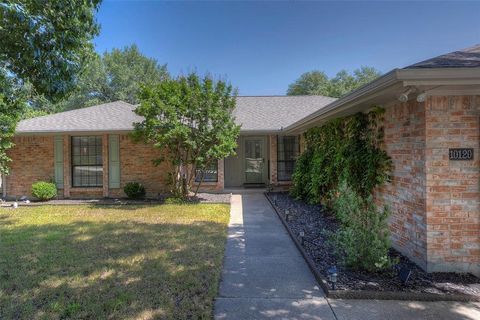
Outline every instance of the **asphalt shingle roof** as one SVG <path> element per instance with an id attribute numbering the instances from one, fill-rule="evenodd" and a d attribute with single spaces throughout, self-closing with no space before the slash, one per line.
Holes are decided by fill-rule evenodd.
<path id="1" fill-rule="evenodd" d="M 24 120 L 18 124 L 16 132 L 25 134 L 34 133 L 77 132 L 97 132 L 120 131 L 129 131 L 133 129 L 133 123 L 142 121 L 144 119 L 134 113 L 135 106 L 122 101 L 118 101 L 90 107 Z M 250 97 L 237 97 L 237 106 L 234 112 L 236 123 L 242 125 L 242 131 L 278 131 L 327 105 L 336 99 L 322 96 L 252 96 Z"/>
<path id="2" fill-rule="evenodd" d="M 318 110 L 337 99 L 323 96 L 239 96 L 237 100 L 236 108 L 234 114 L 237 124 L 243 125 L 241 131 L 277 131 L 290 125 Z"/>
<path id="3" fill-rule="evenodd" d="M 405 69 L 434 68 L 449 68 L 472 67 L 480 67 L 480 44 L 479 44 L 472 47 L 453 52 L 435 57 L 406 67 Z"/>
<path id="4" fill-rule="evenodd" d="M 133 123 L 138 122 L 144 119 L 134 113 L 135 106 L 122 101 L 108 103 L 94 106 L 50 115 L 27 119 L 19 122 L 16 131 L 18 133 L 53 132 L 82 132 L 105 131 L 128 131 L 133 129 Z"/>

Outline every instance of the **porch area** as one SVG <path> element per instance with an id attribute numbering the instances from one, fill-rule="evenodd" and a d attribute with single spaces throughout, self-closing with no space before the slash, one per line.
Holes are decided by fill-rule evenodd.
<path id="1" fill-rule="evenodd" d="M 300 153 L 301 149 L 300 137 L 271 134 L 264 135 L 241 135 L 238 140 L 238 145 L 236 151 L 236 155 L 218 161 L 216 167 L 209 168 L 209 174 L 204 175 L 205 179 L 202 185 L 202 189 L 214 186 L 218 191 L 222 191 L 255 188 L 281 187 L 290 185 L 296 159 Z"/>

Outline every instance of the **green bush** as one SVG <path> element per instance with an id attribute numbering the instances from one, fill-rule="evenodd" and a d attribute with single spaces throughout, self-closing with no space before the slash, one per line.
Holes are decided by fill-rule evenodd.
<path id="1" fill-rule="evenodd" d="M 368 271 L 378 271 L 389 268 L 395 263 L 388 257 L 388 251 L 391 246 L 389 236 L 388 222 L 387 221 L 390 213 L 387 207 L 381 209 L 376 206 L 371 196 L 364 198 L 359 195 L 355 192 L 342 181 L 333 201 L 333 206 L 334 212 L 337 218 L 341 223 L 340 230 L 332 236 L 337 249 L 338 258 L 343 261 L 346 266 L 356 269 L 360 269 Z"/>
<path id="2" fill-rule="evenodd" d="M 128 198 L 133 199 L 142 199 L 145 197 L 146 193 L 144 186 L 137 182 L 130 182 L 125 185 L 124 190 L 124 191 Z"/>
<path id="3" fill-rule="evenodd" d="M 340 181 L 344 180 L 359 195 L 366 197 L 370 195 L 376 187 L 380 186 L 389 181 L 392 167 L 391 159 L 381 147 L 383 140 L 383 127 L 379 126 L 383 117 L 384 109 L 377 108 L 368 113 L 360 113 L 347 117 L 333 120 L 319 127 L 309 129 L 305 134 L 306 150 L 297 160 L 293 177 L 293 186 L 291 191 L 293 196 L 311 203 L 323 203 L 329 205 L 332 198 L 332 190 L 338 190 Z"/>
<path id="4" fill-rule="evenodd" d="M 38 199 L 42 201 L 46 201 L 51 199 L 55 197 L 57 194 L 57 189 L 55 184 L 43 181 L 40 181 L 33 184 L 32 185 L 32 195 Z"/>

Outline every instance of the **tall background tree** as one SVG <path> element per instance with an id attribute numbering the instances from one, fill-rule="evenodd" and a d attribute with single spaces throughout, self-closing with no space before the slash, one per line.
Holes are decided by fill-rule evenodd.
<path id="1" fill-rule="evenodd" d="M 7 173 L 9 159 L 5 152 L 12 146 L 12 139 L 16 124 L 28 102 L 27 97 L 24 93 L 26 86 L 30 84 L 30 91 L 50 101 L 58 101 L 74 87 L 77 76 L 85 62 L 93 55 L 92 38 L 99 33 L 99 27 L 95 19 L 95 13 L 99 6 L 100 0 L 62 0 L 50 1 L 28 0 L 3 0 L 0 4 L 0 112 L 0 173 Z"/>
<path id="2" fill-rule="evenodd" d="M 359 69 L 354 70 L 353 74 L 348 73 L 346 70 L 342 70 L 336 74 L 334 78 L 329 78 L 324 72 L 316 70 L 302 74 L 294 83 L 290 84 L 287 91 L 287 95 L 320 95 L 332 97 L 339 97 L 350 92 L 355 89 L 375 79 L 381 75 L 379 71 L 372 67 L 362 67 Z"/>
<path id="3" fill-rule="evenodd" d="M 157 61 L 142 54 L 136 45 L 132 45 L 121 49 L 114 49 L 110 52 L 106 52 L 101 56 L 98 55 L 87 64 L 84 71 L 79 77 L 76 89 L 72 92 L 68 98 L 54 106 L 55 111 L 59 111 L 75 109 L 113 101 L 122 100 L 133 104 L 137 104 L 139 100 L 137 95 L 141 85 L 151 85 L 168 79 L 169 76 L 166 65 L 160 65 Z"/>
<path id="4" fill-rule="evenodd" d="M 193 73 L 187 76 L 181 76 L 176 79 L 168 80 L 156 85 L 143 87 L 140 96 L 140 106 L 136 109 L 136 113 L 144 117 L 144 121 L 135 125 L 135 134 L 138 138 L 142 138 L 161 150 L 168 150 L 161 159 L 157 159 L 157 163 L 167 161 L 171 169 L 169 173 L 170 191 L 175 197 L 182 198 L 187 197 L 198 170 L 205 170 L 212 162 L 233 154 L 237 145 L 236 141 L 241 128 L 235 124 L 232 114 L 236 101 L 236 93 L 230 85 L 223 81 L 216 81 L 208 76 L 200 78 L 197 74 Z"/>

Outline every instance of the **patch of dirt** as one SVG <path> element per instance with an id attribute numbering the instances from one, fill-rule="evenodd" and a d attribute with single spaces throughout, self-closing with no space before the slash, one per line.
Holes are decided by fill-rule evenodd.
<path id="1" fill-rule="evenodd" d="M 285 192 L 272 192 L 267 195 L 278 211 L 282 214 L 288 209 L 292 215 L 287 224 L 295 235 L 302 231 L 305 233 L 303 247 L 313 260 L 318 271 L 327 279 L 327 271 L 331 266 L 336 265 L 339 271 L 338 280 L 336 286 L 338 290 L 398 291 L 409 292 L 445 294 L 466 294 L 480 297 L 480 279 L 470 274 L 448 273 L 426 273 L 413 262 L 394 249 L 390 250 L 389 255 L 393 258 L 399 258 L 398 266 L 410 269 L 412 272 L 406 285 L 399 279 L 395 270 L 390 270 L 379 273 L 372 273 L 348 269 L 342 265 L 335 255 L 332 243 L 328 241 L 329 235 L 339 229 L 339 223 L 331 213 L 324 207 L 320 205 L 310 205 L 292 198 Z"/>

